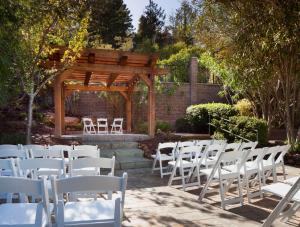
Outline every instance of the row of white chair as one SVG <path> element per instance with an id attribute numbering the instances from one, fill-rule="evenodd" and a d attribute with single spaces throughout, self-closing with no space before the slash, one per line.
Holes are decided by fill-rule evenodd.
<path id="1" fill-rule="evenodd" d="M 107 118 L 97 118 L 97 130 L 96 132 L 96 127 L 91 118 L 85 117 L 81 119 L 84 125 L 83 132 L 83 134 L 108 134 L 109 132 L 108 126 L 108 122 Z M 111 131 L 110 131 L 113 135 L 113 133 L 118 134 L 122 134 L 123 132 L 123 118 L 116 118 L 113 121 L 112 125 L 111 123 Z"/>
<path id="2" fill-rule="evenodd" d="M 205 175 L 207 180 L 198 199 L 202 200 L 207 192 L 212 182 L 218 182 L 222 202 L 220 203 L 224 209 L 227 204 L 234 202 L 239 202 L 243 204 L 242 188 L 246 187 L 248 200 L 250 203 L 252 198 L 259 195 L 262 196 L 261 190 L 261 186 L 266 184 L 266 180 L 271 174 L 275 183 L 277 179 L 276 167 L 281 166 L 285 177 L 284 157 L 290 146 L 278 146 L 269 148 L 255 149 L 257 142 L 227 144 L 225 141 L 216 141 L 210 140 L 208 141 L 199 141 L 191 142 L 159 144 L 156 154 L 154 157 L 153 170 L 158 169 L 154 167 L 158 160 L 160 164 L 161 177 L 167 174 L 171 174 L 168 185 L 172 185 L 173 180 L 181 180 L 184 191 L 189 186 L 200 186 L 200 176 Z M 224 196 L 233 182 L 236 182 L 239 195 L 237 198 L 226 200 Z M 168 154 L 162 154 L 160 150 L 164 148 L 171 148 L 172 153 Z M 250 185 L 258 185 L 258 191 L 251 194 Z M 162 161 L 168 161 L 168 166 L 169 172 L 162 172 L 167 167 L 162 167 Z"/>
<path id="3" fill-rule="evenodd" d="M 125 192 L 127 181 L 127 175 L 125 172 L 122 177 L 108 176 L 82 176 L 60 179 L 52 177 L 51 181 L 53 204 L 49 204 L 49 198 L 46 180 L 43 178 L 38 180 L 13 177 L 0 177 L 0 193 L 20 193 L 25 194 L 34 198 L 39 198 L 40 202 L 36 202 L 33 198 L 30 204 L 19 199 L 19 203 L 10 203 L 10 201 L 0 205 L 0 226 L 52 226 L 51 214 L 54 213 L 54 222 L 58 227 L 67 226 L 121 226 L 122 213 L 124 206 Z M 91 191 L 105 193 L 109 196 L 108 200 L 81 201 L 69 202 L 64 203 L 63 196 L 66 193 L 80 192 Z M 112 191 L 119 192 L 120 197 L 114 199 L 110 196 Z"/>

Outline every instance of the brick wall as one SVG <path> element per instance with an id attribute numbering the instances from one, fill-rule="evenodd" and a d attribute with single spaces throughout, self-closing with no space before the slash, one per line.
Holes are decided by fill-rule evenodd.
<path id="1" fill-rule="evenodd" d="M 220 86 L 212 84 L 202 84 L 198 83 L 193 88 L 197 90 L 193 92 L 190 91 L 191 88 L 190 83 L 182 83 L 171 95 L 168 94 L 156 92 L 156 119 L 166 121 L 173 125 L 177 119 L 184 116 L 187 107 L 191 105 L 191 99 L 194 103 L 221 102 L 225 102 L 225 100 L 217 95 L 220 90 Z M 123 97 L 117 93 L 113 93 L 113 98 L 107 98 L 104 96 L 100 96 L 93 92 L 80 92 L 78 97 L 71 104 L 73 114 L 79 116 L 102 117 L 106 117 L 110 120 L 115 117 L 121 117 L 126 118 L 125 105 Z M 133 117 L 132 121 L 134 126 L 138 122 L 147 121 L 147 103 L 142 104 L 138 104 L 139 100 L 141 97 L 138 93 L 133 96 Z M 168 88 L 174 86 L 172 83 L 165 83 L 164 86 Z M 192 100 L 191 98 L 191 94 L 198 94 Z"/>

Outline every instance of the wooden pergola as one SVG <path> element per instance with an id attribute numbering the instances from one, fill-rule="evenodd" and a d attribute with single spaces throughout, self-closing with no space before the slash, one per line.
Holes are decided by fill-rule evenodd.
<path id="1" fill-rule="evenodd" d="M 55 79 L 54 88 L 55 114 L 55 136 L 59 137 L 65 133 L 64 116 L 65 118 L 65 98 L 74 91 L 95 91 L 118 92 L 123 96 L 126 102 L 126 124 L 127 132 L 130 133 L 132 128 L 132 94 L 138 81 L 142 80 L 148 86 L 148 131 L 150 136 L 154 136 L 155 132 L 155 102 L 154 77 L 160 75 L 165 75 L 168 70 L 155 67 L 158 57 L 156 54 L 150 55 L 113 50 L 95 49 L 85 49 L 72 66 L 68 68 Z M 50 61 L 54 62 L 58 62 L 63 54 L 62 48 L 52 56 Z"/>

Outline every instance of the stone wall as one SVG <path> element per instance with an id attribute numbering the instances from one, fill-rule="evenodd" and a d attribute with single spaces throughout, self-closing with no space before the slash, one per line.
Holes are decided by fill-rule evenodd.
<path id="1" fill-rule="evenodd" d="M 164 92 L 156 92 L 156 119 L 159 120 L 166 121 L 173 125 L 177 119 L 183 117 L 187 107 L 191 105 L 191 102 L 196 103 L 219 102 L 225 102 L 224 98 L 219 98 L 218 93 L 220 90 L 220 86 L 213 84 L 203 84 L 197 83 L 194 87 L 195 91 L 191 92 L 191 87 L 190 83 L 184 83 L 179 86 L 176 89 L 172 94 L 167 94 Z M 68 104 L 73 115 L 79 116 L 102 117 L 106 117 L 110 120 L 115 117 L 121 117 L 126 118 L 125 105 L 123 97 L 117 93 L 113 93 L 113 96 L 109 98 L 105 96 L 100 96 L 95 92 L 81 92 Z M 141 96 L 137 93 L 133 99 L 133 117 L 132 121 L 134 125 L 139 122 L 147 121 L 147 103 L 141 102 Z M 162 87 L 168 88 L 173 87 L 174 83 L 164 83 Z M 191 94 L 195 95 L 191 100 Z M 145 104 L 138 104 L 139 102 Z"/>

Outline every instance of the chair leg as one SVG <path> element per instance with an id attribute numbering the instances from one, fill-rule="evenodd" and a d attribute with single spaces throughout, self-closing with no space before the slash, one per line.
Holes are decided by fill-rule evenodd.
<path id="1" fill-rule="evenodd" d="M 273 183 L 276 183 L 277 181 L 277 177 L 276 166 L 273 166 L 272 171 Z"/>
<path id="2" fill-rule="evenodd" d="M 284 180 L 286 180 L 286 175 L 285 166 L 283 162 L 282 165 L 282 169 Z"/>
<path id="3" fill-rule="evenodd" d="M 240 201 L 241 206 L 243 206 L 243 195 L 242 190 L 241 179 L 239 175 L 238 177 L 237 188 L 238 190 Z M 249 185 L 248 182 L 247 185 Z"/>
<path id="4" fill-rule="evenodd" d="M 184 175 L 185 177 L 184 172 L 184 170 L 182 166 L 180 168 L 180 173 L 182 180 L 183 189 L 185 192 L 186 187 L 185 189 L 185 180 Z"/>
<path id="5" fill-rule="evenodd" d="M 163 177 L 163 168 L 161 159 L 159 159 L 160 173 L 162 179 Z"/>
<path id="6" fill-rule="evenodd" d="M 153 161 L 152 169 L 152 173 L 154 173 L 155 168 L 157 160 L 156 156 Z"/>
<path id="7" fill-rule="evenodd" d="M 247 196 L 248 202 L 251 203 L 250 189 L 249 186 L 249 178 L 247 173 L 245 173 L 244 178 L 246 186 Z"/>
<path id="8" fill-rule="evenodd" d="M 176 173 L 176 171 L 177 167 L 175 165 L 172 171 L 172 175 L 171 173 L 168 183 L 168 186 L 171 186 L 172 184 L 173 179 Z"/>
<path id="9" fill-rule="evenodd" d="M 225 194 L 224 187 L 223 183 L 221 179 L 219 179 L 220 189 L 221 204 L 222 209 L 226 210 L 225 209 Z"/>

